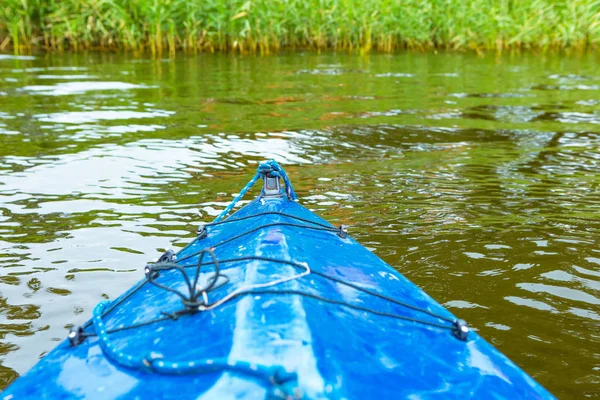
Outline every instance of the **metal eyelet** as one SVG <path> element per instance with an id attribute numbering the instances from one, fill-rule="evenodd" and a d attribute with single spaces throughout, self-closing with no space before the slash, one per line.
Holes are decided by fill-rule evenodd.
<path id="1" fill-rule="evenodd" d="M 197 239 L 200 240 L 206 238 L 208 234 L 207 230 L 205 225 L 200 225 L 197 230 Z"/>
<path id="2" fill-rule="evenodd" d="M 347 226 L 345 225 L 340 225 L 340 226 L 339 230 L 337 234 L 339 237 L 344 239 L 347 238 L 348 234 Z"/>
<path id="3" fill-rule="evenodd" d="M 468 334 L 470 330 L 465 320 L 460 319 L 453 321 L 453 326 L 452 331 L 453 335 L 460 340 L 465 341 L 467 340 Z"/>
<path id="4" fill-rule="evenodd" d="M 83 337 L 83 332 L 84 334 L 83 328 L 80 326 L 75 326 L 70 329 L 68 336 L 68 339 L 72 347 L 74 347 L 78 345 L 85 340 L 85 337 Z"/>

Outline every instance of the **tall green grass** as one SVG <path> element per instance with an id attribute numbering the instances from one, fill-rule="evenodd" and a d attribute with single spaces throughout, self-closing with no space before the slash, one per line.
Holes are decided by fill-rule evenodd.
<path id="1" fill-rule="evenodd" d="M 390 52 L 400 48 L 429 49 L 434 48 L 487 50 L 531 48 L 544 50 L 553 49 L 587 49 L 597 47 L 600 42 L 600 0 L 247 0 L 1 0 L 0 5 L 0 50 L 12 49 L 16 52 L 27 52 L 34 48 L 52 50 L 119 49 L 158 54 L 179 50 L 190 51 L 214 51 L 269 52 L 283 48 L 340 49 L 365 51 L 376 50 Z"/>

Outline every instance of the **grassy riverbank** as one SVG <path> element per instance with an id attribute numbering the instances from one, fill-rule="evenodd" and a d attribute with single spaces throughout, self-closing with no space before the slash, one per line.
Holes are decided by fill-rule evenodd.
<path id="1" fill-rule="evenodd" d="M 452 49 L 497 50 L 530 48 L 543 50 L 558 49 L 584 50 L 597 47 L 600 43 L 600 0 L 282 0 L 193 0 L 3 0 L 0 6 L 0 50 L 26 52 L 38 48 L 49 50 L 115 49 L 157 53 L 183 51 L 219 51 L 268 52 L 284 48 L 393 51 L 402 48 L 425 49 L 437 48 Z"/>

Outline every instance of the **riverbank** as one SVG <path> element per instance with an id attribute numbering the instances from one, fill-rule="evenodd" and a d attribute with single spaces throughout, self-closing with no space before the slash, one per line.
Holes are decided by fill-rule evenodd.
<path id="1" fill-rule="evenodd" d="M 551 50 L 564 49 L 583 51 L 596 48 L 600 42 L 600 2 L 596 0 L 501 0 L 497 1 L 483 0 L 464 1 L 450 0 L 362 0 L 296 0 L 282 1 L 208 0 L 200 2 L 177 0 L 160 2 L 152 0 L 127 1 L 123 0 L 53 0 L 5 0 L 0 9 L 0 51 L 12 50 L 16 53 L 25 53 L 37 49 L 52 51 L 80 51 L 88 49 L 121 50 L 159 54 L 164 52 L 195 51 L 273 52 L 283 48 L 300 48 L 391 52 L 400 49 L 508 50 L 521 49 Z"/>

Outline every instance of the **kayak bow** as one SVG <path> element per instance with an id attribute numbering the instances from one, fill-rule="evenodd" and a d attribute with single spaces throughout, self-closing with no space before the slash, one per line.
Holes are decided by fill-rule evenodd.
<path id="1" fill-rule="evenodd" d="M 257 174 L 214 222 L 200 227 L 196 239 L 176 254 L 170 251 L 145 268 L 145 279 L 113 301 L 103 301 L 94 309 L 92 319 L 80 327 L 73 328 L 66 339 L 3 392 L 4 399 L 36 398 L 40 399 L 75 398 L 202 398 L 206 399 L 255 398 L 442 398 L 554 398 L 551 394 L 456 317 L 371 252 L 349 237 L 346 226 L 334 227 L 296 202 L 297 197 L 286 174 L 275 161 L 260 164 Z M 224 219 L 246 192 L 261 178 L 265 182 L 261 195 L 228 218 Z"/>

